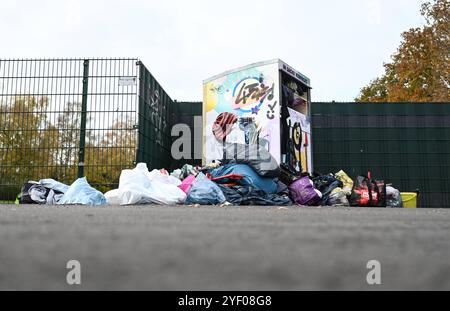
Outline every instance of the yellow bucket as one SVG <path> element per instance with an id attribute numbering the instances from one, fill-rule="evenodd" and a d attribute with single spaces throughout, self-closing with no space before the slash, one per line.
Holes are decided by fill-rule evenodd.
<path id="1" fill-rule="evenodd" d="M 417 197 L 418 197 L 417 193 L 401 193 L 401 195 L 403 203 L 403 207 L 406 208 L 417 208 Z"/>

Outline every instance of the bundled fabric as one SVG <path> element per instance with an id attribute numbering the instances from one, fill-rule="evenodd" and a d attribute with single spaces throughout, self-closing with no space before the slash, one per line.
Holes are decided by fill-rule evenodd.
<path id="1" fill-rule="evenodd" d="M 282 182 L 280 181 L 278 181 L 277 186 L 277 194 L 280 195 L 284 195 L 288 196 L 290 195 L 290 191 L 288 186 Z"/>
<path id="2" fill-rule="evenodd" d="M 224 149 L 224 155 L 222 160 L 224 164 L 236 163 L 241 164 L 246 164 L 253 168 L 257 174 L 263 177 L 278 178 L 280 175 L 280 168 L 277 162 L 270 153 L 265 148 L 258 144 L 249 144 L 251 145 L 237 144 L 238 143 L 233 144 L 227 143 Z"/>
<path id="3" fill-rule="evenodd" d="M 90 186 L 85 177 L 78 179 L 70 186 L 65 194 L 61 198 L 58 202 L 58 204 L 63 205 L 81 204 L 82 205 L 103 205 L 107 204 L 107 200 L 103 194 Z"/>
<path id="4" fill-rule="evenodd" d="M 57 203 L 69 188 L 69 186 L 51 179 L 41 179 L 39 182 L 31 181 L 28 182 L 23 185 L 21 192 L 18 197 L 19 204 L 57 204 Z"/>
<path id="5" fill-rule="evenodd" d="M 317 204 L 322 206 L 331 205 L 329 201 L 329 198 L 333 190 L 337 188 L 342 188 L 343 186 L 343 182 L 335 178 L 332 174 L 327 174 L 329 175 L 317 175 L 313 178 L 314 186 L 314 187 L 322 193 L 322 197 Z"/>
<path id="6" fill-rule="evenodd" d="M 191 175 L 196 175 L 199 173 L 197 169 L 193 166 L 188 164 L 186 164 L 181 168 L 181 172 L 178 179 L 183 180 L 186 178 Z"/>
<path id="7" fill-rule="evenodd" d="M 310 176 L 305 176 L 294 182 L 289 186 L 291 197 L 294 202 L 300 205 L 308 205 L 306 206 L 314 205 L 321 200 L 322 195 L 319 191 L 315 189 L 313 183 L 309 177 Z"/>
<path id="8" fill-rule="evenodd" d="M 243 164 L 228 164 L 221 167 L 210 172 L 213 178 L 216 178 L 232 174 L 242 175 L 243 179 L 239 181 L 239 185 L 244 186 L 251 186 L 258 189 L 262 190 L 266 193 L 271 194 L 277 193 L 278 186 L 276 181 L 271 178 L 265 178 L 258 175 L 250 166 Z"/>
<path id="9" fill-rule="evenodd" d="M 301 177 L 296 171 L 295 173 L 290 171 L 286 164 L 281 163 L 280 166 L 280 181 L 287 185 L 288 186 L 290 185 Z"/>
<path id="10" fill-rule="evenodd" d="M 207 178 L 203 173 L 199 173 L 195 181 L 190 188 L 187 197 L 185 204 L 192 205 L 196 204 L 205 205 L 218 205 L 227 201 L 222 191 L 219 186 Z"/>
<path id="11" fill-rule="evenodd" d="M 156 170 L 149 172 L 145 163 L 139 163 L 134 170 L 122 170 L 119 182 L 119 188 L 115 190 L 110 191 L 105 194 L 109 204 L 116 205 L 151 204 L 149 203 L 171 205 L 184 203 L 187 195 L 177 186 L 181 185 L 181 181 L 174 177 L 160 171 Z"/>
<path id="12" fill-rule="evenodd" d="M 52 179 L 42 179 L 38 182 L 49 190 L 46 199 L 46 204 L 52 205 L 58 203 L 65 193 L 69 190 L 69 186 L 62 183 L 54 180 Z"/>
<path id="13" fill-rule="evenodd" d="M 391 186 L 387 186 L 386 189 L 387 194 L 386 196 L 387 200 L 386 205 L 387 203 L 387 207 L 400 208 L 404 207 L 403 206 L 403 203 L 400 191 L 396 189 Z"/>
<path id="14" fill-rule="evenodd" d="M 46 198 L 49 190 L 44 187 L 37 182 L 33 181 L 27 181 L 22 187 L 21 192 L 19 195 L 19 203 L 22 204 L 45 204 L 46 202 Z"/>
<path id="15" fill-rule="evenodd" d="M 288 206 L 292 205 L 292 202 L 287 195 L 268 194 L 261 190 L 255 188 L 251 186 L 236 186 L 228 187 L 223 185 L 219 185 L 219 186 L 226 198 L 226 201 L 234 205 L 246 205 L 269 206 Z"/>
<path id="16" fill-rule="evenodd" d="M 342 188 L 338 187 L 339 188 L 335 188 L 331 193 L 328 200 L 328 204 L 334 206 L 348 206 L 350 205 L 348 200 L 347 198 L 348 192 Z M 350 192 L 351 194 L 351 189 Z"/>
<path id="17" fill-rule="evenodd" d="M 221 184 L 227 186 L 235 186 L 239 184 L 244 178 L 244 176 L 243 175 L 235 174 L 231 174 L 227 175 L 214 178 L 211 178 L 212 181 L 218 184 Z"/>

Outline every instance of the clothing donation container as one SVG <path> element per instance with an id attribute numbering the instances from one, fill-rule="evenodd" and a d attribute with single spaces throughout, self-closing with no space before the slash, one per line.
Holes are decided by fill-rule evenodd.
<path id="1" fill-rule="evenodd" d="M 251 145 L 258 144 L 258 148 L 266 148 L 281 167 L 296 175 L 306 172 L 312 173 L 313 168 L 311 132 L 311 86 L 310 79 L 279 59 L 256 63 L 222 73 L 204 81 L 203 86 L 203 164 L 223 159 L 225 154 L 225 149 L 233 145 Z"/>

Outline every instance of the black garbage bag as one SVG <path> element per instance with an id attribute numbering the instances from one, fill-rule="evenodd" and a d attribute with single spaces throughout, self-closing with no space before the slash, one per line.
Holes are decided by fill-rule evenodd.
<path id="1" fill-rule="evenodd" d="M 354 207 L 386 207 L 387 194 L 386 193 L 386 183 L 382 180 L 372 180 L 369 173 L 369 177 L 363 176 L 359 176 L 355 179 L 353 188 L 349 200 L 350 205 Z"/>
<path id="2" fill-rule="evenodd" d="M 385 182 L 382 180 L 373 180 L 371 181 L 372 185 L 372 206 L 375 207 L 386 207 L 387 205 L 387 190 Z M 376 200 L 374 199 L 375 195 L 376 193 Z"/>
<path id="3" fill-rule="evenodd" d="M 312 179 L 314 184 L 315 189 L 319 190 L 322 194 L 321 200 L 316 204 L 324 206 L 331 205 L 329 201 L 330 196 L 333 190 L 337 188 L 341 188 L 343 187 L 343 183 L 332 175 L 331 174 L 325 175 L 321 175 L 316 173 Z"/>
<path id="4" fill-rule="evenodd" d="M 222 161 L 223 164 L 229 164 L 233 163 L 242 164 L 246 164 L 253 168 L 257 174 L 262 177 L 277 178 L 280 176 L 280 168 L 277 162 L 270 153 L 263 147 L 257 144 L 252 144 L 248 145 L 233 143 L 235 144 L 227 143 L 224 148 L 224 153 Z"/>
<path id="5" fill-rule="evenodd" d="M 218 185 L 222 191 L 226 198 L 227 202 L 228 202 L 234 205 L 249 205 L 272 206 L 291 206 L 292 202 L 287 195 L 268 194 L 261 190 L 255 188 L 251 186 L 237 186 L 229 187 L 221 185 Z"/>

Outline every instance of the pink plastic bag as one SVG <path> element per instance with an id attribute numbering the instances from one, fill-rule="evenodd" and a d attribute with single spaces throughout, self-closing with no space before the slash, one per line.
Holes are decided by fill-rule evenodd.
<path id="1" fill-rule="evenodd" d="M 189 176 L 183 180 L 182 184 L 178 186 L 179 188 L 187 194 L 189 191 L 196 178 L 194 175 L 191 175 Z"/>

